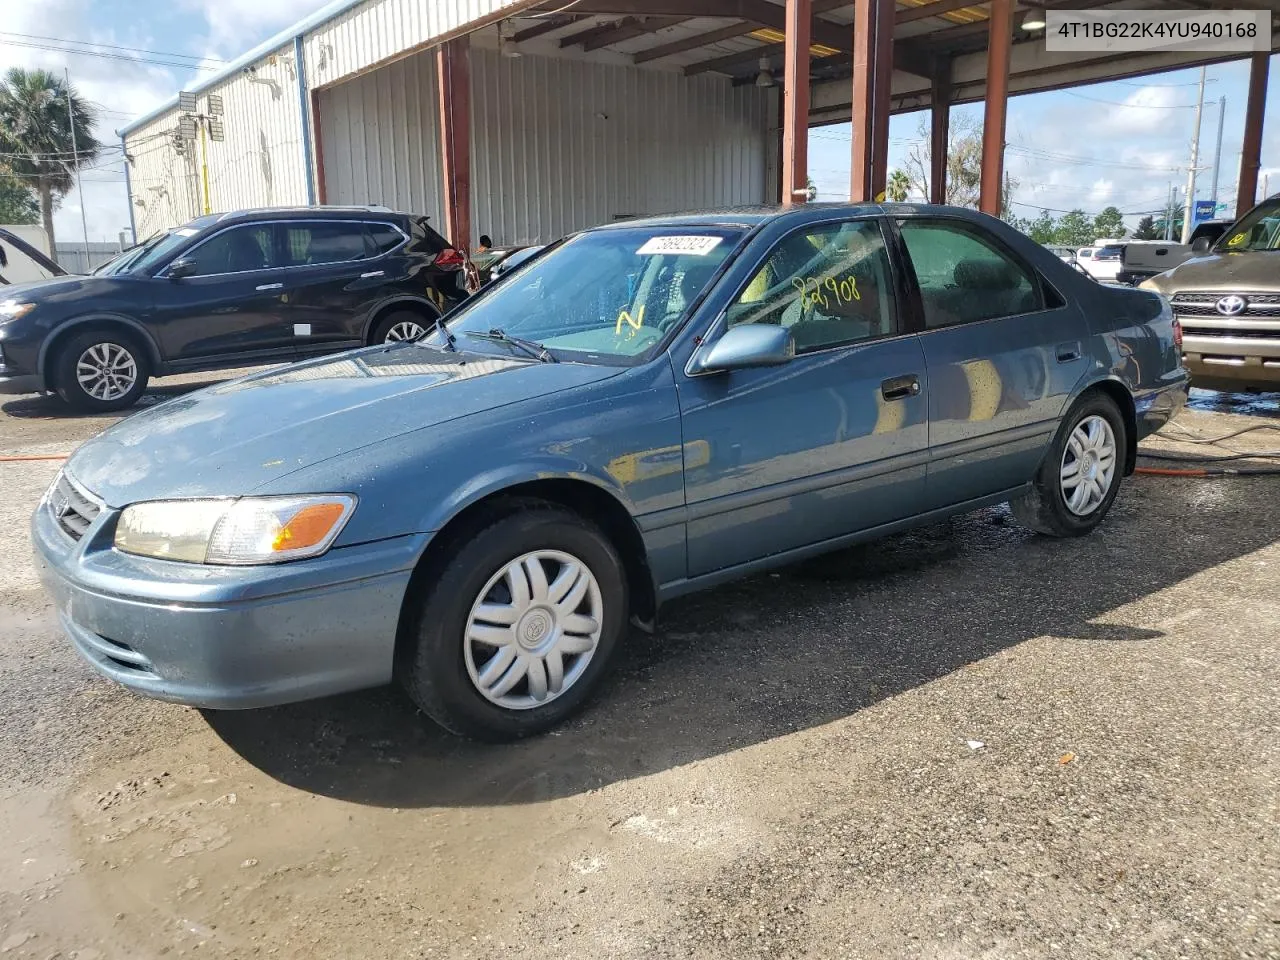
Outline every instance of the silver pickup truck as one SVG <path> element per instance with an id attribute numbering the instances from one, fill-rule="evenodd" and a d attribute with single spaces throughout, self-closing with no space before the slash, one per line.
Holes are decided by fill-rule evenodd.
<path id="1" fill-rule="evenodd" d="M 1173 269 L 1197 254 L 1209 250 L 1212 246 L 1231 225 L 1230 221 L 1215 221 L 1202 222 L 1195 227 L 1187 244 L 1162 240 L 1141 241 L 1129 240 L 1124 242 L 1120 264 L 1116 277 L 1117 282 L 1135 286 L 1148 278 Z"/>
<path id="2" fill-rule="evenodd" d="M 1186 262 L 1139 285 L 1170 298 L 1175 316 L 1183 328 L 1184 363 L 1191 374 L 1192 386 L 1231 391 L 1280 391 L 1280 195 L 1260 203 L 1230 227 L 1211 248 L 1206 242 Z"/>

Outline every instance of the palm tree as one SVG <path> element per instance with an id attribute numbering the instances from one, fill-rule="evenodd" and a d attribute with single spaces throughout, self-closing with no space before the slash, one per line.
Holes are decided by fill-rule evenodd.
<path id="1" fill-rule="evenodd" d="M 10 68 L 0 82 L 0 152 L 13 175 L 31 185 L 39 199 L 42 222 L 52 251 L 54 247 L 53 213 L 56 203 L 73 188 L 75 170 L 93 159 L 102 147 L 90 132 L 97 121 L 96 111 L 72 87 L 69 113 L 67 85 L 53 73 L 38 69 Z M 77 149 L 72 148 L 72 119 Z"/>
<path id="2" fill-rule="evenodd" d="M 895 168 L 889 175 L 886 190 L 887 198 L 892 201 L 899 202 L 907 200 L 911 187 L 909 178 L 905 171 Z"/>

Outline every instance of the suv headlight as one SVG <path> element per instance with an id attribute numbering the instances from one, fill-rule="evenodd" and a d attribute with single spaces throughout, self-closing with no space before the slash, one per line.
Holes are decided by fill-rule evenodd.
<path id="1" fill-rule="evenodd" d="M 324 495 L 138 502 L 125 509 L 117 525 L 114 543 L 118 550 L 136 555 L 194 563 L 225 565 L 268 564 L 317 556 L 328 550 L 354 511 L 356 497 L 345 495 Z"/>
<path id="2" fill-rule="evenodd" d="M 0 323 L 11 321 L 26 315 L 36 308 L 36 303 L 24 302 L 11 298 L 0 302 Z"/>

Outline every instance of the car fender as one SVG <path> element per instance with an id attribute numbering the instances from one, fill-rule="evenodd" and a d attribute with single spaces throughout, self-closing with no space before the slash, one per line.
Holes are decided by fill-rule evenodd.
<path id="1" fill-rule="evenodd" d="M 139 336 L 149 355 L 148 359 L 157 373 L 163 365 L 163 361 L 158 344 L 152 334 L 142 323 L 125 315 L 110 313 L 96 313 L 76 317 L 58 324 L 51 329 L 41 344 L 37 362 L 37 373 L 47 381 L 46 373 L 51 345 L 60 340 L 75 328 L 93 324 L 118 324 L 129 328 Z"/>
<path id="2" fill-rule="evenodd" d="M 485 499 L 525 484 L 541 481 L 572 481 L 588 483 L 611 496 L 635 520 L 634 506 L 616 479 L 584 463 L 550 457 L 542 460 L 498 466 L 477 474 L 451 494 L 432 504 L 417 529 L 435 534 L 468 508 Z"/>
<path id="3" fill-rule="evenodd" d="M 397 294 L 379 301 L 370 308 L 364 322 L 362 332 L 362 340 L 368 341 L 375 318 L 389 309 L 399 306 L 411 306 L 424 308 L 435 317 L 442 316 L 440 308 L 425 297 L 408 294 Z"/>

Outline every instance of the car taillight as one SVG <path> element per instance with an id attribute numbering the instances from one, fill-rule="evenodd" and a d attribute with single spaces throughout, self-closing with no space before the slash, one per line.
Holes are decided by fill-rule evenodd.
<path id="1" fill-rule="evenodd" d="M 1172 320 L 1174 345 L 1180 352 L 1183 346 L 1183 330 L 1179 321 L 1176 319 Z"/>
<path id="2" fill-rule="evenodd" d="M 434 264 L 439 267 L 461 267 L 464 262 L 464 258 L 460 252 L 452 248 L 446 248 L 439 253 L 434 260 Z"/>

